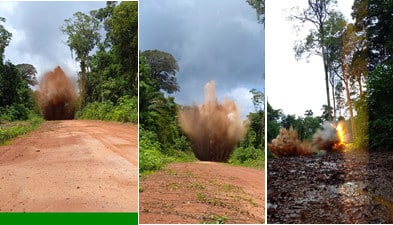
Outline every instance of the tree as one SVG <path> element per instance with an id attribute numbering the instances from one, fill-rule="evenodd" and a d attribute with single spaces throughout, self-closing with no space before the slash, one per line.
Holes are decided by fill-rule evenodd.
<path id="1" fill-rule="evenodd" d="M 6 30 L 2 24 L 0 24 L 0 62 L 2 65 L 4 58 L 4 54 L 5 48 L 9 45 L 12 35 L 10 32 Z M 0 17 L 0 22 L 6 22 L 6 19 L 2 17 Z"/>
<path id="2" fill-rule="evenodd" d="M 115 56 L 115 60 L 120 66 L 119 76 L 124 80 L 125 84 L 123 87 L 134 95 L 137 95 L 138 91 L 138 81 L 137 77 L 138 65 L 138 2 L 126 1 L 121 3 L 114 8 L 112 17 L 109 22 L 110 26 L 107 35 L 112 44 L 112 49 Z"/>
<path id="3" fill-rule="evenodd" d="M 392 15 L 393 13 L 393 1 L 375 0 L 368 0 L 368 15 L 366 20 L 367 22 L 367 32 L 369 44 L 369 52 L 368 52 L 370 56 L 369 61 L 370 65 L 369 66 L 371 70 L 376 66 L 385 62 L 390 59 L 393 53 L 393 34 L 391 31 L 393 27 Z"/>
<path id="4" fill-rule="evenodd" d="M 265 0 L 247 0 L 247 3 L 251 6 L 256 10 L 257 16 L 259 23 L 265 24 Z"/>
<path id="5" fill-rule="evenodd" d="M 279 121 L 283 115 L 282 110 L 280 109 L 273 109 L 273 107 L 267 101 L 267 142 L 270 142 L 278 135 L 280 127 Z"/>
<path id="6" fill-rule="evenodd" d="M 26 80 L 28 84 L 33 86 L 38 84 L 37 78 L 36 77 L 37 73 L 36 69 L 33 65 L 29 64 L 17 64 L 16 66 L 19 71 L 20 71 L 21 75 L 22 76 L 24 80 Z"/>
<path id="7" fill-rule="evenodd" d="M 393 63 L 391 59 L 390 61 L 375 67 L 369 77 L 368 84 L 368 97 L 367 106 L 369 114 L 368 129 L 369 144 L 368 146 L 370 150 L 391 150 L 393 147 L 393 106 L 392 102 L 393 94 Z"/>
<path id="8" fill-rule="evenodd" d="M 163 90 L 170 94 L 179 91 L 180 87 L 177 83 L 176 74 L 179 70 L 179 67 L 174 57 L 170 54 L 162 51 L 156 50 L 148 50 L 141 53 L 142 56 L 146 57 L 147 63 L 149 64 L 150 68 L 151 77 L 158 82 L 158 88 Z"/>
<path id="9" fill-rule="evenodd" d="M 264 108 L 262 108 L 264 104 L 264 94 L 260 91 L 256 90 L 254 87 L 250 92 L 252 95 L 252 101 L 254 106 L 255 112 L 262 110 Z"/>
<path id="10" fill-rule="evenodd" d="M 295 54 L 297 59 L 300 59 L 303 54 L 307 52 L 309 53 L 309 56 L 313 54 L 321 56 L 323 60 L 324 69 L 325 77 L 325 81 L 327 100 L 327 106 L 331 108 L 330 98 L 329 83 L 329 64 L 326 46 L 325 45 L 325 40 L 326 36 L 325 25 L 333 11 L 331 8 L 336 2 L 335 0 L 308 0 L 308 8 L 306 9 L 298 15 L 291 16 L 290 19 L 299 21 L 304 24 L 305 23 L 310 23 L 315 27 L 310 30 L 310 34 L 306 38 L 304 42 L 300 42 L 295 45 L 294 49 L 296 54 Z M 328 118 L 332 118 L 332 114 L 328 114 Z"/>
<path id="11" fill-rule="evenodd" d="M 138 34 L 138 21 L 137 2 L 123 2 L 118 5 L 113 2 L 107 2 L 107 6 L 103 8 L 91 12 L 92 16 L 103 23 L 106 31 L 106 36 L 104 41 L 97 44 L 98 50 L 90 57 L 89 66 L 91 70 L 87 75 L 86 100 L 88 102 L 98 101 L 102 102 L 109 101 L 116 105 L 119 98 L 126 95 L 135 97 L 138 93 L 138 78 L 137 80 L 138 58 L 137 40 Z"/>
<path id="12" fill-rule="evenodd" d="M 64 34 L 68 35 L 67 44 L 70 48 L 71 52 L 75 51 L 76 55 L 76 60 L 80 62 L 80 67 L 81 71 L 79 77 L 80 95 L 82 99 L 82 104 L 84 104 L 84 100 L 86 96 L 86 87 L 87 79 L 86 74 L 88 70 L 89 60 L 89 54 L 92 49 L 96 46 L 100 39 L 100 35 L 99 31 L 100 27 L 99 21 L 93 16 L 87 15 L 81 12 L 77 12 L 73 14 L 73 18 L 68 19 L 64 20 L 65 24 L 60 28 Z"/>

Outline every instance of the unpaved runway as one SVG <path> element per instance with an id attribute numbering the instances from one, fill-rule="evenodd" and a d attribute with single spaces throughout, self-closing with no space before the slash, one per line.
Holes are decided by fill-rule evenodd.
<path id="1" fill-rule="evenodd" d="M 138 138 L 136 125 L 122 124 L 97 121 L 69 120 L 65 121 L 47 121 L 37 130 L 13 140 L 11 145 L 0 146 L 0 212 L 79 212 L 110 211 L 115 212 L 122 211 L 135 213 L 138 209 Z"/>

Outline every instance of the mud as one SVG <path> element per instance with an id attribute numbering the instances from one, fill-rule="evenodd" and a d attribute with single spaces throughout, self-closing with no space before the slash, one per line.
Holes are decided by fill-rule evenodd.
<path id="1" fill-rule="evenodd" d="M 75 113 L 78 96 L 75 86 L 69 78 L 58 65 L 53 71 L 50 71 L 43 75 L 43 76 L 39 83 L 39 87 L 37 100 L 42 112 L 45 119 L 48 120 L 56 120 L 73 119 Z"/>
<path id="2" fill-rule="evenodd" d="M 268 159 L 267 170 L 267 223 L 288 223 L 311 224 L 320 223 L 327 224 L 336 223 L 343 224 L 347 223 L 352 224 L 359 223 L 363 224 L 372 223 L 393 223 L 393 217 L 393 166 L 393 154 L 389 152 L 378 152 L 355 151 L 343 153 L 334 152 L 321 156 L 307 157 L 303 156 Z"/>
<path id="3" fill-rule="evenodd" d="M 182 129 L 189 137 L 193 146 L 193 151 L 198 159 L 204 161 L 212 161 L 223 162 L 227 161 L 235 145 L 239 143 L 244 134 L 245 130 L 236 105 L 233 100 L 226 99 L 221 103 L 218 102 L 216 95 L 214 80 L 205 85 L 205 100 L 204 104 L 181 109 L 179 113 L 179 121 Z"/>

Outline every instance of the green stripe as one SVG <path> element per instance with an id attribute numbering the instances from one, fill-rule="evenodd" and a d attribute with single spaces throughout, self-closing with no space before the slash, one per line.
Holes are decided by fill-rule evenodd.
<path id="1" fill-rule="evenodd" d="M 114 224 L 118 225 L 127 224 L 131 225 L 134 224 L 138 224 L 138 213 L 0 213 L 0 224 L 30 224 L 47 225 L 60 224 L 79 225 L 77 224 L 85 225 L 89 224 L 100 225 Z"/>

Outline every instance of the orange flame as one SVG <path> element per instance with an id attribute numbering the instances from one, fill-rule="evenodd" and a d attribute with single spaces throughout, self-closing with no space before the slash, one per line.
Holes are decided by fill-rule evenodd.
<path id="1" fill-rule="evenodd" d="M 336 127 L 337 134 L 338 140 L 339 141 L 335 143 L 333 147 L 333 149 L 338 150 L 343 150 L 345 146 L 345 130 L 342 122 L 339 122 Z"/>

